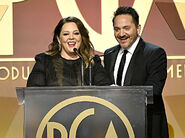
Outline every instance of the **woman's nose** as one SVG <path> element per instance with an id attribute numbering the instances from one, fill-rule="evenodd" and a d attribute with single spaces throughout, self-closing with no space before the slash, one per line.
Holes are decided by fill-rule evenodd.
<path id="1" fill-rule="evenodd" d="M 70 34 L 69 37 L 71 39 L 75 38 L 74 37 L 73 34 Z"/>

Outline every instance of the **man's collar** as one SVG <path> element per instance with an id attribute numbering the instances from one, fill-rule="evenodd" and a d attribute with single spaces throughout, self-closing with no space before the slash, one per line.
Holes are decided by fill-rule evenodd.
<path id="1" fill-rule="evenodd" d="M 132 45 L 132 46 L 127 49 L 129 53 L 133 54 L 139 42 L 140 38 L 140 36 L 138 36 L 136 40 Z"/>
<path id="2" fill-rule="evenodd" d="M 127 50 L 129 53 L 133 54 L 139 42 L 140 38 L 140 36 L 138 36 L 136 40 Z M 121 47 L 120 52 L 118 53 L 122 53 L 124 50 L 125 49 Z"/>

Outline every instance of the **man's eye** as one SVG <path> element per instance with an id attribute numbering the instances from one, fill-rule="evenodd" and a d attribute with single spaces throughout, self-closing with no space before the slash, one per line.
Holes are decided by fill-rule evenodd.
<path id="1" fill-rule="evenodd" d="M 131 28 L 127 26 L 128 27 L 123 28 L 126 30 L 129 30 Z"/>
<path id="2" fill-rule="evenodd" d="M 118 32 L 118 31 L 121 29 L 116 27 L 115 26 L 114 31 Z"/>
<path id="3" fill-rule="evenodd" d="M 119 28 L 114 28 L 114 29 L 117 33 L 119 30 Z"/>

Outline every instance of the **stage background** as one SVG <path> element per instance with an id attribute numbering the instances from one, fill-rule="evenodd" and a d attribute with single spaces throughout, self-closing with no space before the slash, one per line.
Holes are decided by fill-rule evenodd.
<path id="1" fill-rule="evenodd" d="M 24 110 L 23 106 L 19 106 L 16 97 L 16 87 L 25 87 L 28 76 L 34 64 L 34 56 L 39 53 L 46 51 L 50 42 L 52 41 L 53 31 L 55 26 L 62 17 L 70 16 L 76 16 L 81 19 L 90 32 L 90 36 L 96 50 L 101 52 L 117 43 L 114 38 L 112 24 L 113 11 L 120 5 L 127 5 L 136 8 L 140 16 L 140 22 L 142 26 L 142 31 L 141 35 L 145 41 L 148 41 L 164 48 L 167 53 L 168 59 L 168 76 L 163 93 L 163 97 L 165 104 L 170 133 L 170 138 L 185 138 L 185 112 L 184 108 L 185 104 L 185 15 L 185 0 L 0 0 L 0 138 L 23 138 L 23 134 Z"/>

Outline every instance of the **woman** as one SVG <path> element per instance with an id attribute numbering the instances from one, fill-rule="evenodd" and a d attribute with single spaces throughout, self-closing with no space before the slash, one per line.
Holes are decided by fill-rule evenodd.
<path id="1" fill-rule="evenodd" d="M 89 61 L 91 57 L 94 50 L 92 43 L 90 41 L 88 31 L 83 24 L 78 18 L 74 17 L 67 17 L 60 20 L 54 31 L 53 42 L 49 46 L 49 50 L 44 53 L 38 54 L 35 58 L 36 62 L 28 79 L 27 84 L 28 87 L 33 86 L 78 86 L 82 85 L 82 73 L 84 74 L 84 84 L 89 86 Z M 92 60 L 92 85 L 110 85 L 110 80 L 106 77 L 104 69 L 101 64 L 101 59 L 95 56 L 94 60 Z M 77 51 L 82 57 L 84 62 L 83 61 L 84 68 L 82 72 L 82 59 L 74 51 L 74 47 Z"/>

